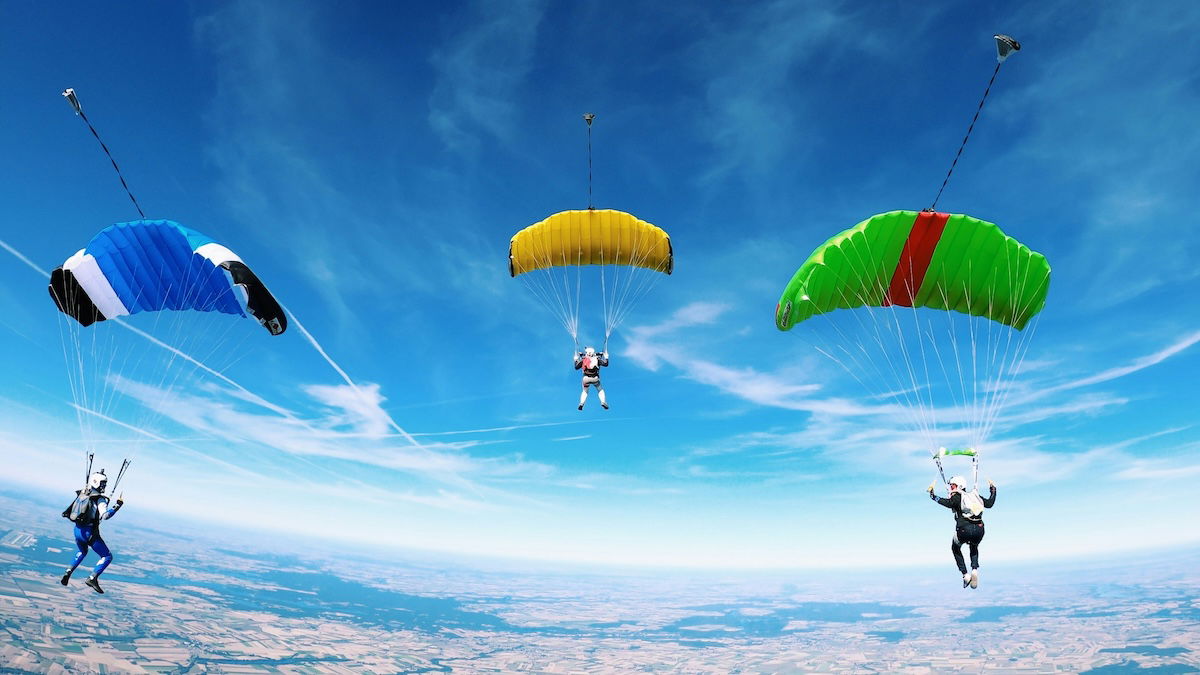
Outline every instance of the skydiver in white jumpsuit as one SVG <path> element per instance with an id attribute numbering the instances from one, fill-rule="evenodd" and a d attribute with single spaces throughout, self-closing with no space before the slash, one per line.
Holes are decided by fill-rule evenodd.
<path id="1" fill-rule="evenodd" d="M 594 386 L 597 391 L 601 405 L 606 411 L 609 407 L 606 401 L 605 393 L 600 382 L 599 371 L 600 367 L 607 367 L 609 364 L 607 351 L 597 354 L 594 348 L 589 346 L 582 352 L 573 352 L 575 369 L 583 371 L 581 395 L 579 401 L 578 409 L 583 411 L 588 395 L 588 386 Z"/>

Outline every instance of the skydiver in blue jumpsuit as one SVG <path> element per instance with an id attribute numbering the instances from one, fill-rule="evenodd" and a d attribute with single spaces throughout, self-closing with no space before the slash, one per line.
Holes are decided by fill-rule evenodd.
<path id="1" fill-rule="evenodd" d="M 74 532 L 77 551 L 70 567 L 66 569 L 59 582 L 64 586 L 68 585 L 70 577 L 86 556 L 89 547 L 102 557 L 84 583 L 98 593 L 104 593 L 99 584 L 98 578 L 112 562 L 113 556 L 101 537 L 99 528 L 101 520 L 110 519 L 123 505 L 123 499 L 117 498 L 114 506 L 108 508 L 109 498 L 103 494 L 107 484 L 107 477 L 102 470 L 90 475 L 87 487 L 76 492 L 76 500 L 61 514 L 75 523 Z"/>

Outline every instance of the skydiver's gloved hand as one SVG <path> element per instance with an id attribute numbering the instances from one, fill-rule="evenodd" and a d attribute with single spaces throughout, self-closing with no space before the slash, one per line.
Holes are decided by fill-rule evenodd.
<path id="1" fill-rule="evenodd" d="M 119 507 L 123 505 L 124 503 L 123 497 L 123 493 L 124 492 L 120 493 L 116 500 L 116 505 Z"/>
<path id="2" fill-rule="evenodd" d="M 996 486 L 994 482 L 990 479 L 988 479 L 987 482 L 990 488 L 995 488 Z"/>
<path id="3" fill-rule="evenodd" d="M 931 481 L 931 482 L 927 488 L 927 493 L 928 491 L 931 495 L 932 494 L 935 488 L 935 481 Z"/>
<path id="4" fill-rule="evenodd" d="M 608 358 L 608 353 L 609 352 L 606 351 L 602 352 L 601 357 L 602 359 L 607 361 L 609 357 Z"/>

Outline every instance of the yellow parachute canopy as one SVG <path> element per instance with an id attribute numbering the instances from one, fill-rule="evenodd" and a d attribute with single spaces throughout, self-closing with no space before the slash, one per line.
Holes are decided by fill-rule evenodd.
<path id="1" fill-rule="evenodd" d="M 671 274 L 673 267 L 673 253 L 669 235 L 662 229 L 622 211 L 589 209 L 563 211 L 525 228 L 511 238 L 509 260 L 510 274 L 514 277 L 532 271 L 565 266 L 602 265 L 619 265 L 636 267 Z"/>

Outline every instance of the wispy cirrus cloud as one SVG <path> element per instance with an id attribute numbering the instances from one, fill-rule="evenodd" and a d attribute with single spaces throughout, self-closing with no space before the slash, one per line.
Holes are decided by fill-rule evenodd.
<path id="1" fill-rule="evenodd" d="M 641 367 L 660 372 L 668 364 L 678 369 L 679 376 L 711 387 L 726 395 L 762 406 L 809 413 L 795 421 L 800 431 L 761 431 L 744 433 L 689 449 L 673 465 L 674 476 L 705 481 L 737 476 L 744 481 L 810 481 L 823 465 L 838 473 L 854 463 L 888 468 L 891 473 L 901 461 L 910 473 L 928 470 L 932 439 L 947 446 L 979 446 L 980 412 L 967 402 L 929 407 L 918 418 L 935 425 L 936 435 L 920 427 L 913 411 L 893 403 L 869 404 L 871 400 L 887 401 L 889 397 L 843 397 L 827 394 L 830 382 L 816 381 L 787 366 L 771 372 L 747 366 L 734 367 L 698 357 L 687 345 L 707 340 L 693 333 L 698 326 L 721 333 L 721 318 L 728 306 L 701 302 L 687 305 L 657 324 L 632 328 L 628 355 Z M 995 420 L 983 448 L 989 457 L 989 470 L 1008 480 L 1039 483 L 1077 471 L 1088 472 L 1100 465 L 1118 466 L 1126 456 L 1113 446 L 1066 452 L 1027 430 L 1045 421 L 1104 415 L 1129 403 L 1129 397 L 1096 390 L 1092 387 L 1162 363 L 1200 341 L 1200 336 L 1188 334 L 1170 345 L 1124 364 L 1062 382 L 1061 374 L 1070 364 L 1057 359 L 1052 367 L 1033 368 L 1024 373 L 1011 398 L 997 403 Z"/>
<path id="2" fill-rule="evenodd" d="M 806 67 L 823 61 L 842 51 L 873 43 L 869 33 L 858 29 L 856 18 L 839 3 L 794 3 L 777 1 L 758 4 L 753 12 L 735 11 L 737 6 L 725 6 L 709 19 L 690 59 L 707 83 L 704 89 L 706 114 L 695 116 L 699 136 L 714 145 L 714 160 L 704 173 L 705 180 L 719 179 L 733 172 L 742 172 L 755 179 L 772 172 L 785 157 L 804 150 L 793 130 L 804 127 L 809 111 L 807 105 L 817 105 L 817 99 L 805 100 L 798 92 L 797 80 Z"/>
<path id="3" fill-rule="evenodd" d="M 993 160 L 999 166 L 1030 167 L 1023 174 L 1054 177 L 1051 184 L 1032 185 L 1016 174 L 1005 181 L 1016 194 L 1049 189 L 1067 209 L 1050 209 L 1071 234 L 1070 242 L 1053 261 L 1080 290 L 1071 295 L 1081 307 L 1094 312 L 1126 303 L 1156 289 L 1194 281 L 1200 272 L 1192 262 L 1200 255 L 1200 245 L 1192 233 L 1194 203 L 1180 196 L 1193 194 L 1200 177 L 1200 165 L 1194 160 L 1200 149 L 1200 131 L 1194 123 L 1194 110 L 1200 107 L 1200 94 L 1194 85 L 1194 64 L 1200 61 L 1200 45 L 1188 38 L 1189 27 L 1200 23 L 1200 7 L 1192 3 L 1155 3 L 1144 6 L 1115 4 L 1097 5 L 1085 21 L 1063 21 L 1070 12 L 1066 6 L 1031 5 L 1021 10 L 1020 19 L 1040 48 L 1023 62 L 1026 81 L 992 103 L 994 114 L 1016 121 L 1029 132 L 1003 147 Z M 1172 44 L 1172 58 L 1164 60 L 1155 55 L 1161 45 Z M 1136 100 L 1136 113 L 1128 104 Z"/>
<path id="4" fill-rule="evenodd" d="M 217 388 L 187 392 L 166 390 L 131 380 L 120 380 L 114 384 L 122 394 L 153 410 L 159 415 L 193 431 L 241 445 L 249 444 L 300 457 L 319 457 L 400 472 L 482 493 L 489 491 L 477 482 L 495 478 L 521 477 L 530 479 L 554 473 L 550 466 L 524 460 L 518 455 L 479 458 L 464 455 L 462 449 L 476 445 L 476 441 L 414 445 L 404 442 L 398 444 L 387 432 L 386 413 L 379 407 L 383 400 L 376 387 L 367 387 L 377 395 L 373 400 L 366 399 L 347 385 L 310 387 L 306 389 L 326 412 L 323 416 L 301 421 L 252 412 L 236 405 L 236 400 Z"/>
<path id="5" fill-rule="evenodd" d="M 513 137 L 521 106 L 522 85 L 532 67 L 538 28 L 547 3 L 543 0 L 518 0 L 499 6 L 492 3 L 473 1 L 466 6 L 460 27 L 433 53 L 431 60 L 437 76 L 429 101 L 429 123 L 447 146 L 456 151 L 470 151 L 478 148 L 481 136 L 485 135 L 503 142 Z"/>
<path id="6" fill-rule="evenodd" d="M 1193 479 L 1200 475 L 1200 464 L 1190 464 L 1169 460 L 1147 459 L 1135 459 L 1131 458 L 1128 466 L 1114 473 L 1115 478 L 1125 480 L 1173 481 Z"/>
<path id="7" fill-rule="evenodd" d="M 1055 385 L 1047 391 L 1054 392 L 1080 388 L 1113 380 L 1145 369 L 1159 364 L 1174 356 L 1183 352 L 1200 341 L 1200 330 L 1196 330 L 1183 336 L 1171 344 L 1155 352 L 1136 358 L 1127 364 L 1106 369 L 1100 372 L 1073 380 Z"/>
<path id="8" fill-rule="evenodd" d="M 684 378 L 714 387 L 725 393 L 755 404 L 801 411 L 833 413 L 847 415 L 893 414 L 900 412 L 898 407 L 890 405 L 865 406 L 843 398 L 834 397 L 820 398 L 814 395 L 823 389 L 820 383 L 798 381 L 796 372 L 765 373 L 751 367 L 732 367 L 696 356 L 700 350 L 689 344 L 677 333 L 700 326 L 712 326 L 731 308 L 728 304 L 698 301 L 678 309 L 662 322 L 629 328 L 628 347 L 622 353 L 642 367 L 657 372 L 665 363 L 676 366 Z"/>

